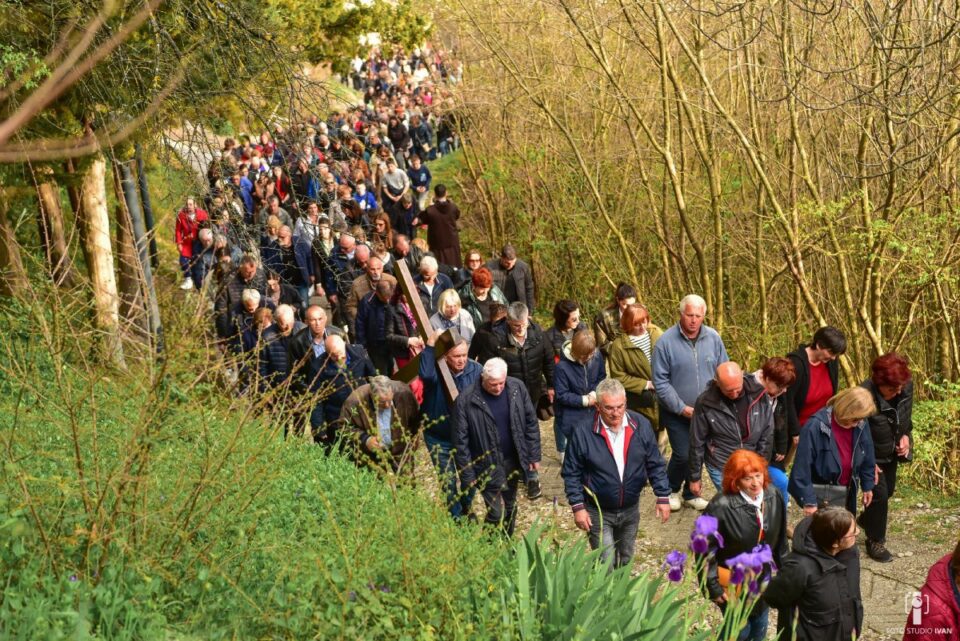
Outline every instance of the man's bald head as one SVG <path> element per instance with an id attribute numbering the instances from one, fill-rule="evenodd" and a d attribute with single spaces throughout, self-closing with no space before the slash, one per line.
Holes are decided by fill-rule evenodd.
<path id="1" fill-rule="evenodd" d="M 277 307 L 273 316 L 278 328 L 283 334 L 287 334 L 293 329 L 295 322 L 295 311 L 293 307 L 289 305 L 283 304 Z"/>
<path id="2" fill-rule="evenodd" d="M 341 361 L 345 359 L 346 353 L 345 343 L 342 337 L 334 334 L 327 337 L 324 343 L 326 352 L 330 355 L 331 358 L 337 361 Z"/>
<path id="3" fill-rule="evenodd" d="M 715 381 L 722 394 L 731 400 L 739 398 L 743 390 L 743 373 L 739 365 L 731 360 L 720 365 L 717 369 L 715 375 Z"/>

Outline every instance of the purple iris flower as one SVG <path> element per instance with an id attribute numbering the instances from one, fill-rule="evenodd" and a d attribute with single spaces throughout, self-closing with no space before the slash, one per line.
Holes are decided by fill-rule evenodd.
<path id="1" fill-rule="evenodd" d="M 669 567 L 668 575 L 668 579 L 673 582 L 678 582 L 682 580 L 683 576 L 684 567 L 687 558 L 686 554 L 678 550 L 674 550 L 667 555 L 664 567 Z"/>
<path id="2" fill-rule="evenodd" d="M 709 539 L 712 535 L 717 542 L 718 546 L 722 548 L 724 544 L 722 536 L 718 530 L 719 524 L 717 518 L 705 514 L 700 516 L 696 519 L 694 531 L 691 534 L 691 541 L 690 548 L 695 554 L 702 555 L 707 553 L 710 547 Z"/>
<path id="3" fill-rule="evenodd" d="M 752 550 L 728 559 L 725 563 L 731 570 L 730 584 L 740 585 L 747 577 L 754 579 L 762 573 L 765 564 L 773 563 L 772 552 L 767 544 L 757 546 Z M 759 587 L 755 580 L 751 580 L 750 590 L 755 594 L 759 592 Z"/>

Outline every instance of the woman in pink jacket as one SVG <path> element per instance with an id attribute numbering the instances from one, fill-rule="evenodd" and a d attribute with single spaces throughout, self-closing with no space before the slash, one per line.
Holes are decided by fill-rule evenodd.
<path id="1" fill-rule="evenodd" d="M 175 228 L 175 239 L 179 252 L 179 263 L 185 279 L 179 288 L 187 290 L 195 288 L 191 274 L 191 265 L 193 257 L 194 244 L 197 239 L 200 224 L 208 220 L 208 215 L 203 209 L 197 208 L 194 198 L 188 197 L 184 207 L 178 213 Z"/>
<path id="2" fill-rule="evenodd" d="M 960 541 L 954 550 L 931 567 L 927 579 L 920 592 L 915 594 L 911 602 L 904 633 L 903 641 L 960 641 Z"/>

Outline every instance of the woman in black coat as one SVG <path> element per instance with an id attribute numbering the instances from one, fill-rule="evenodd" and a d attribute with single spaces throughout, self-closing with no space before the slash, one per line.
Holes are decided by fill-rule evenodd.
<path id="1" fill-rule="evenodd" d="M 875 452 L 877 480 L 873 490 L 873 500 L 860 517 L 859 522 L 866 535 L 866 549 L 869 556 L 879 562 L 889 562 L 894 559 L 885 546 L 888 514 L 888 503 L 895 491 L 898 463 L 902 460 L 910 460 L 912 448 L 912 421 L 913 385 L 910 372 L 906 359 L 895 353 L 888 353 L 873 360 L 871 378 L 860 385 L 872 393 L 878 412 L 868 419 Z"/>
<path id="2" fill-rule="evenodd" d="M 827 507 L 804 519 L 796 526 L 793 537 L 793 552 L 787 556 L 778 574 L 772 579 L 763 596 L 768 605 L 779 609 L 778 631 L 782 631 L 781 641 L 846 641 L 859 636 L 862 630 L 863 611 L 860 587 L 860 563 L 856 546 L 857 528 L 853 514 L 842 507 Z M 791 633 L 796 619 L 796 635 Z"/>
<path id="3" fill-rule="evenodd" d="M 710 554 L 705 555 L 703 588 L 709 598 L 724 612 L 727 605 L 727 590 L 730 574 L 725 562 L 741 554 L 751 552 L 757 545 L 764 544 L 770 547 L 772 563 L 779 568 L 787 551 L 786 516 L 785 503 L 777 487 L 771 483 L 766 460 L 760 454 L 747 450 L 741 449 L 732 452 L 723 469 L 723 492 L 715 495 L 708 504 L 704 513 L 717 518 L 717 531 L 722 536 L 723 546 L 718 545 L 718 539 L 710 539 Z M 744 629 L 737 638 L 741 641 L 761 641 L 766 638 L 769 608 L 760 600 L 755 604 Z M 770 578 L 772 567 L 766 563 L 760 575 L 752 577 L 758 586 Z"/>

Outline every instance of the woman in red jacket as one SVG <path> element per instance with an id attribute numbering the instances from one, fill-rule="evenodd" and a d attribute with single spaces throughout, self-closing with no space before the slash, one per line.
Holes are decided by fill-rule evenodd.
<path id="1" fill-rule="evenodd" d="M 191 265 L 193 258 L 194 244 L 197 238 L 200 225 L 208 220 L 207 212 L 196 207 L 195 199 L 191 197 L 186 200 L 185 207 L 178 212 L 175 228 L 175 241 L 179 251 L 179 263 L 184 275 L 184 280 L 180 288 L 186 290 L 194 289 L 194 285 L 191 275 Z"/>
<path id="2" fill-rule="evenodd" d="M 926 581 L 919 593 L 915 593 L 911 602 L 904 633 L 903 641 L 960 641 L 960 541 L 954 550 L 931 567 Z"/>

